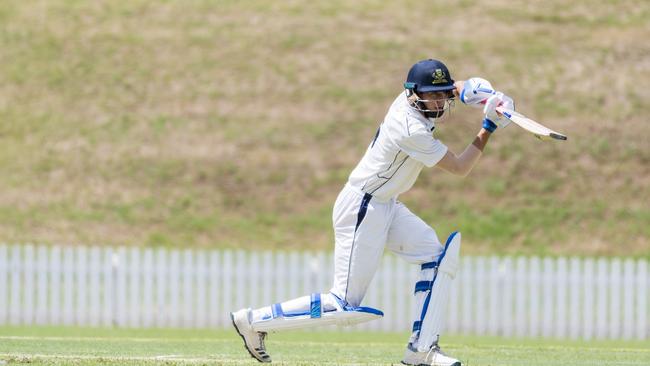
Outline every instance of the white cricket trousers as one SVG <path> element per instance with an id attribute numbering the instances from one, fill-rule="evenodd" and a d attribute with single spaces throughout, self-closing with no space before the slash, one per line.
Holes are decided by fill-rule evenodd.
<path id="1" fill-rule="evenodd" d="M 352 306 L 359 306 L 380 263 L 385 247 L 411 263 L 420 264 L 437 260 L 443 249 L 435 231 L 400 202 L 394 199 L 382 201 L 347 184 L 340 193 L 334 206 L 333 215 L 333 223 L 335 235 L 334 276 L 332 293 Z"/>
<path id="2" fill-rule="evenodd" d="M 436 261 L 443 249 L 434 230 L 422 220 L 411 212 L 401 203 L 394 199 L 382 201 L 347 184 L 340 193 L 336 201 L 333 212 L 333 223 L 335 234 L 334 279 L 333 286 L 330 291 L 337 299 L 328 294 L 322 294 L 323 308 L 329 311 L 335 308 L 335 303 L 343 300 L 348 305 L 355 307 L 359 306 L 378 267 L 385 247 L 412 263 L 419 264 Z M 312 299 L 307 295 L 287 301 L 253 310 L 251 318 L 253 322 L 265 320 L 275 317 L 278 313 L 291 314 L 308 314 Z"/>

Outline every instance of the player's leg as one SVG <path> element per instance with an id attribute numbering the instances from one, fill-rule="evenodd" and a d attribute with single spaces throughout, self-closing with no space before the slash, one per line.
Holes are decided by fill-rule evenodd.
<path id="1" fill-rule="evenodd" d="M 409 340 L 403 363 L 408 364 L 451 365 L 460 365 L 459 361 L 442 353 L 438 345 L 438 339 L 444 327 L 450 288 L 453 279 L 457 271 L 460 245 L 460 233 L 455 233 L 450 236 L 445 245 L 441 245 L 435 232 L 431 227 L 411 212 L 403 204 L 398 204 L 388 237 L 387 247 L 410 262 L 420 265 L 420 272 L 419 279 L 415 286 L 414 295 L 416 299 L 417 310 L 414 318 L 412 335 Z"/>
<path id="2" fill-rule="evenodd" d="M 395 201 L 381 202 L 370 196 L 346 186 L 336 206 L 333 217 L 335 236 L 334 272 L 333 285 L 330 292 L 344 301 L 345 304 L 354 307 L 359 307 L 361 303 L 381 261 L 390 225 L 395 209 Z"/>
<path id="3" fill-rule="evenodd" d="M 333 217 L 336 243 L 335 254 L 334 284 L 330 293 L 314 294 L 256 309 L 242 309 L 232 314 L 234 326 L 242 337 L 250 354 L 261 362 L 270 362 L 270 358 L 266 352 L 264 340 L 267 333 L 288 329 L 297 329 L 320 325 L 328 325 L 332 324 L 347 325 L 375 319 L 384 315 L 378 310 L 359 306 L 370 282 L 379 264 L 386 240 L 390 220 L 395 202 L 382 203 L 373 201 L 372 197 L 346 187 L 339 196 L 335 204 Z"/>
<path id="4" fill-rule="evenodd" d="M 326 325 L 351 325 L 379 318 L 384 315 L 379 311 L 371 308 L 359 307 L 354 307 L 344 304 L 342 300 L 330 293 L 315 293 L 309 296 L 305 296 L 253 310 L 247 308 L 231 313 L 233 325 L 244 341 L 245 347 L 251 356 L 262 362 L 270 362 L 271 358 L 266 349 L 264 342 L 268 332 L 276 332 L 285 330 L 298 329 Z"/>

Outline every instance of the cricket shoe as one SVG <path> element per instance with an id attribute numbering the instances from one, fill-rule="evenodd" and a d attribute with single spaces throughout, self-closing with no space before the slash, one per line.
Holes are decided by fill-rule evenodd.
<path id="1" fill-rule="evenodd" d="M 462 366 L 461 362 L 457 359 L 447 356 L 441 351 L 439 346 L 436 343 L 428 352 L 418 352 L 411 349 L 411 347 L 407 347 L 404 358 L 401 363 L 406 365 L 425 366 Z"/>
<path id="2" fill-rule="evenodd" d="M 252 329 L 250 317 L 251 313 L 252 313 L 250 308 L 246 308 L 235 312 L 230 313 L 233 326 L 244 342 L 245 347 L 251 356 L 261 362 L 271 362 L 271 357 L 266 352 L 264 341 L 267 334 L 266 332 L 257 332 Z"/>

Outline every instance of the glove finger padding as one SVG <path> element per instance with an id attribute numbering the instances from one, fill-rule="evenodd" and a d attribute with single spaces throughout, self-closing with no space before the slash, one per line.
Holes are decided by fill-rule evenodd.
<path id="1" fill-rule="evenodd" d="M 477 77 L 473 77 L 465 81 L 460 95 L 460 99 L 462 103 L 480 108 L 481 104 L 482 103 L 493 95 L 495 92 L 490 82 L 482 78 Z"/>

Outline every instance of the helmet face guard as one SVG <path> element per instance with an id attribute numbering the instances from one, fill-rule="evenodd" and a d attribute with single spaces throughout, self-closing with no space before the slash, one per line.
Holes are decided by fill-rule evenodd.
<path id="1" fill-rule="evenodd" d="M 422 99 L 416 92 L 411 89 L 406 89 L 407 97 L 409 99 L 411 107 L 424 114 L 428 118 L 433 118 L 440 119 L 444 114 L 448 116 L 455 105 L 455 101 L 453 92 L 449 91 L 447 96 L 442 98 L 428 99 Z M 432 102 L 436 107 L 434 110 L 427 107 L 427 103 L 431 105 Z"/>

